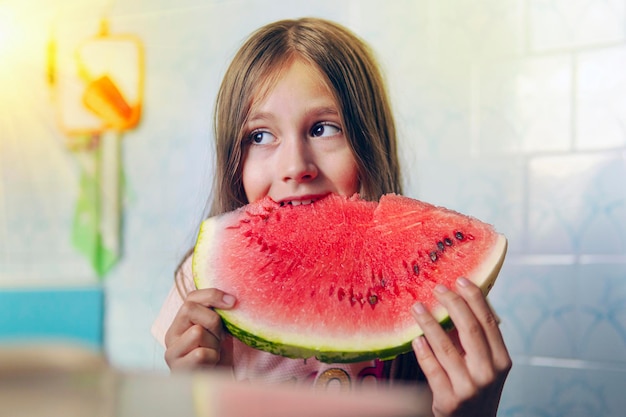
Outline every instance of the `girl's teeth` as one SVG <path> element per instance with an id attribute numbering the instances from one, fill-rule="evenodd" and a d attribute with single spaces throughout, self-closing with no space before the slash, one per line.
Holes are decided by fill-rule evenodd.
<path id="1" fill-rule="evenodd" d="M 304 205 L 310 204 L 314 201 L 310 199 L 308 200 L 303 200 L 295 201 L 291 201 L 291 203 L 293 206 Z"/>
<path id="2" fill-rule="evenodd" d="M 290 204 L 293 206 L 306 205 L 313 203 L 314 201 L 313 199 L 310 199 L 306 200 L 297 200 L 285 202 L 281 203 L 281 205 L 285 205 Z"/>

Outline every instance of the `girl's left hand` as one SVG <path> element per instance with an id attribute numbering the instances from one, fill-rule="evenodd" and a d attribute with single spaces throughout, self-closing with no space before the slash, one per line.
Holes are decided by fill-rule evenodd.
<path id="1" fill-rule="evenodd" d="M 498 325 L 498 321 L 479 288 L 465 278 L 459 278 L 456 283 L 456 293 L 441 285 L 437 286 L 434 292 L 438 300 L 448 311 L 458 333 L 458 340 L 453 332 L 446 332 L 421 303 L 415 304 L 412 313 L 425 334 L 413 340 L 413 348 L 419 364 L 427 379 L 433 394 L 432 411 L 436 417 L 464 416 L 495 417 L 505 380 L 512 366 L 512 362 L 505 345 Z"/>

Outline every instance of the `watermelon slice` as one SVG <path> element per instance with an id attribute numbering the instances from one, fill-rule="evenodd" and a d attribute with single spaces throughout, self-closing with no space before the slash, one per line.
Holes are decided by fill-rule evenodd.
<path id="1" fill-rule="evenodd" d="M 507 240 L 490 225 L 453 211 L 394 194 L 386 194 L 377 202 L 365 201 L 358 196 L 346 197 L 330 195 L 309 205 L 281 205 L 267 198 L 228 213 L 205 220 L 201 226 L 192 261 L 194 280 L 198 288 L 218 288 L 237 297 L 237 305 L 231 310 L 217 310 L 227 328 L 233 335 L 252 347 L 292 358 L 316 357 L 321 361 L 333 363 L 361 361 L 375 358 L 388 359 L 411 349 L 411 341 L 422 332 L 409 310 L 416 301 L 422 301 L 442 324 L 451 326 L 447 311 L 435 301 L 432 291 L 438 282 L 452 288 L 457 277 L 464 276 L 477 284 L 486 294 L 493 285 L 505 257 Z"/>

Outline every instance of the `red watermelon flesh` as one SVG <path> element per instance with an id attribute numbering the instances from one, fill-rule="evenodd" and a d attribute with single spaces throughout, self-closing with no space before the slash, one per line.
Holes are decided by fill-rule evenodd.
<path id="1" fill-rule="evenodd" d="M 422 301 L 442 323 L 449 321 L 446 311 L 436 303 L 432 290 L 439 283 L 454 289 L 454 280 L 463 275 L 481 287 L 486 294 L 494 283 L 506 253 L 507 240 L 490 225 L 469 216 L 402 196 L 387 194 L 375 203 L 358 198 L 330 195 L 310 205 L 282 206 L 268 198 L 205 221 L 201 227 L 193 258 L 194 279 L 198 288 L 218 288 L 237 297 L 235 309 L 218 311 L 230 333 L 251 346 L 288 357 L 303 358 L 314 356 L 325 362 L 347 362 L 380 358 L 385 359 L 410 350 L 410 342 L 422 332 L 409 312 L 415 301 Z"/>

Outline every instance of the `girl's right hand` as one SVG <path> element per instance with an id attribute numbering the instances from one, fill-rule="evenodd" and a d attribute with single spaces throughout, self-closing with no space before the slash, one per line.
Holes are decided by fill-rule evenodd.
<path id="1" fill-rule="evenodd" d="M 234 297 L 217 289 L 210 288 L 192 291 L 187 296 L 165 335 L 165 343 L 166 347 L 165 360 L 171 370 L 192 369 L 203 367 L 213 367 L 224 361 L 223 348 L 224 332 L 221 318 L 212 308 L 227 309 L 232 308 L 236 301 Z"/>

